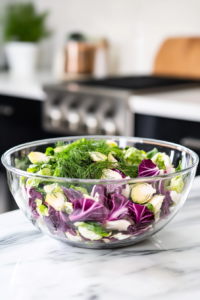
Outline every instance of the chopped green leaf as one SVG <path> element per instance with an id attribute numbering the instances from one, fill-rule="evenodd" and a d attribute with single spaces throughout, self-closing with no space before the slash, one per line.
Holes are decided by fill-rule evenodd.
<path id="1" fill-rule="evenodd" d="M 26 177 L 22 176 L 20 176 L 20 187 L 21 187 L 26 184 Z"/>
<path id="2" fill-rule="evenodd" d="M 182 177 L 183 176 L 178 176 L 176 177 L 175 177 L 171 179 L 171 182 L 170 186 L 172 191 L 176 191 L 178 193 L 182 193 L 184 185 L 184 183 Z"/>
<path id="3" fill-rule="evenodd" d="M 72 188 L 78 191 L 81 191 L 83 195 L 84 194 L 88 194 L 88 192 L 86 188 L 81 187 L 77 187 L 73 185 L 71 185 L 70 188 Z"/>
<path id="4" fill-rule="evenodd" d="M 158 153 L 158 149 L 156 148 L 154 148 L 154 149 L 148 152 L 147 153 L 147 158 L 150 159 L 157 153 Z"/>
<path id="5" fill-rule="evenodd" d="M 26 186 L 27 188 L 32 187 L 38 187 L 41 182 L 41 179 L 31 178 L 29 178 L 26 182 Z"/>
<path id="6" fill-rule="evenodd" d="M 58 177 L 65 177 L 64 174 L 63 169 L 62 171 L 62 167 L 56 167 L 54 171 L 53 176 Z"/>
<path id="7" fill-rule="evenodd" d="M 40 170 L 40 166 L 36 164 L 31 164 L 27 170 L 27 172 L 31 173 L 35 173 L 39 171 Z"/>
<path id="8" fill-rule="evenodd" d="M 16 158 L 15 159 L 15 167 L 22 170 L 27 170 L 28 167 L 30 163 L 30 161 L 28 157 L 24 158 L 20 158 L 22 159 Z"/>
<path id="9" fill-rule="evenodd" d="M 52 165 L 48 164 L 44 164 L 42 165 L 41 165 L 40 169 L 44 169 L 45 168 L 51 169 L 52 167 Z"/>
<path id="10" fill-rule="evenodd" d="M 160 170 L 166 170 L 166 168 L 164 160 L 162 155 L 158 155 L 156 160 L 156 164 Z"/>
<path id="11" fill-rule="evenodd" d="M 54 155 L 54 149 L 52 147 L 48 147 L 46 150 L 45 154 L 48 156 Z"/>
<path id="12" fill-rule="evenodd" d="M 142 160 L 146 159 L 146 152 L 142 150 L 139 150 L 133 147 L 130 147 L 125 153 L 123 159 L 124 157 L 124 160 L 128 165 L 139 164 L 143 161 Z"/>
<path id="13" fill-rule="evenodd" d="M 52 173 L 51 169 L 47 168 L 44 168 L 42 169 L 37 173 L 41 175 L 51 176 L 52 174 Z"/>
<path id="14" fill-rule="evenodd" d="M 43 200 L 37 199 L 35 201 L 37 206 L 36 209 L 40 216 L 49 216 L 48 209 L 48 207 L 43 204 L 42 201 Z"/>
<path id="15" fill-rule="evenodd" d="M 180 159 L 178 167 L 174 170 L 177 172 L 182 170 L 182 164 Z"/>
<path id="16" fill-rule="evenodd" d="M 97 234 L 101 236 L 107 237 L 110 236 L 110 233 L 105 232 L 101 226 L 97 223 L 93 222 L 81 222 L 81 225 L 79 225 L 85 227 L 89 230 L 92 231 Z"/>
<path id="17" fill-rule="evenodd" d="M 145 204 L 145 206 L 152 212 L 154 212 L 154 208 L 152 204 L 150 203 Z"/>

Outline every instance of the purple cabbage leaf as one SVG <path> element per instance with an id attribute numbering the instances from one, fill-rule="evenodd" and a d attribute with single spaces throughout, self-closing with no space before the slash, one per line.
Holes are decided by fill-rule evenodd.
<path id="1" fill-rule="evenodd" d="M 142 205 L 134 203 L 131 201 L 129 201 L 128 206 L 129 211 L 129 215 L 134 222 L 134 225 L 131 226 L 135 226 L 137 228 L 138 226 L 145 225 L 149 224 L 154 221 L 154 213 L 149 210 L 145 205 Z"/>
<path id="2" fill-rule="evenodd" d="M 65 194 L 70 201 L 73 202 L 75 200 L 80 199 L 78 198 L 83 198 L 83 195 L 81 191 L 78 191 L 72 188 L 69 189 L 63 186 L 61 186 L 62 189 Z"/>
<path id="3" fill-rule="evenodd" d="M 108 215 L 107 221 L 110 221 L 119 220 L 123 218 L 128 215 L 128 204 L 129 200 L 123 196 L 118 194 L 112 194 L 109 200 L 108 199 L 108 203 L 110 210 L 109 217 Z"/>
<path id="4" fill-rule="evenodd" d="M 108 198 L 108 204 L 110 211 L 107 221 L 111 221 L 129 218 L 134 222 L 133 226 L 137 227 L 142 225 L 146 225 L 145 226 L 153 221 L 154 221 L 154 214 L 144 205 L 136 204 L 122 195 L 114 194 L 112 194 L 110 198 L 109 200 Z"/>
<path id="5" fill-rule="evenodd" d="M 94 197 L 95 197 L 95 194 L 98 193 L 99 195 L 103 195 L 106 196 L 106 187 L 102 185 L 94 185 L 93 190 L 92 188 L 91 196 Z"/>
<path id="6" fill-rule="evenodd" d="M 139 176 L 137 177 L 144 177 L 155 176 L 160 174 L 160 170 L 159 169 L 151 160 L 152 159 L 144 159 L 140 164 L 138 168 L 138 172 Z"/>
<path id="7" fill-rule="evenodd" d="M 170 206 L 172 206 L 174 202 L 173 201 L 171 197 L 171 191 L 165 191 L 163 186 L 163 182 L 161 181 L 159 181 L 157 189 L 157 194 L 163 194 L 161 195 L 165 196 L 163 200 L 163 204 L 162 202 L 160 217 L 162 218 L 166 218 L 170 213 L 170 209 L 169 211 Z"/>
<path id="8" fill-rule="evenodd" d="M 108 216 L 109 212 L 108 208 L 107 208 L 99 202 L 97 202 L 92 199 L 82 198 L 80 198 L 73 201 L 73 212 L 69 217 L 69 218 L 72 222 L 79 221 L 94 221 L 104 223 L 106 220 Z"/>
<path id="9" fill-rule="evenodd" d="M 43 217 L 47 226 L 49 230 L 52 234 L 65 237 L 66 236 L 65 233 L 68 232 L 73 235 L 77 235 L 75 230 L 69 219 L 67 213 L 66 213 L 62 211 L 57 211 L 52 207 L 49 204 L 48 211 L 49 216 L 45 216 Z"/>
<path id="10" fill-rule="evenodd" d="M 28 201 L 28 205 L 32 213 L 34 218 L 37 219 L 39 216 L 39 212 L 38 214 L 36 207 L 37 209 L 37 205 L 35 201 L 37 199 L 39 199 L 43 201 L 43 195 L 39 192 L 33 187 L 31 187 L 27 189 Z"/>
<path id="11" fill-rule="evenodd" d="M 106 186 L 102 185 L 94 185 L 92 190 L 91 195 L 94 199 L 95 197 L 95 201 L 99 201 L 97 202 L 102 205 L 103 206 L 105 206 L 108 210 L 108 208 L 107 202 L 108 200 L 106 196 Z"/>
<path id="12" fill-rule="evenodd" d="M 134 233 L 135 236 L 140 235 L 145 232 L 149 230 L 151 227 L 149 226 L 151 223 L 147 224 L 143 224 L 137 227 L 134 225 L 130 225 L 127 229 L 127 233 L 131 235 L 133 235 Z"/>
<path id="13" fill-rule="evenodd" d="M 117 194 L 121 195 L 123 187 L 122 185 L 116 184 L 108 184 L 110 185 L 106 185 L 106 189 L 107 193 L 106 193 L 108 197 L 110 197 L 112 193 L 113 194 Z"/>

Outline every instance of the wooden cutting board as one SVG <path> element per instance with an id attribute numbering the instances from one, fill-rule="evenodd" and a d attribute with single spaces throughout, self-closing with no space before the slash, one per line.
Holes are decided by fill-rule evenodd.
<path id="1" fill-rule="evenodd" d="M 196 78 L 200 78 L 200 37 L 193 37 L 191 38 L 171 38 L 166 40 L 162 45 L 156 57 L 155 61 L 153 74 L 157 75 L 161 75 L 179 77 Z"/>

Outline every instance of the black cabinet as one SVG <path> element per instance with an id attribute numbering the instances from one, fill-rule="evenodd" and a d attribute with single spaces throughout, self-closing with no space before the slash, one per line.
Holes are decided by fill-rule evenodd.
<path id="1" fill-rule="evenodd" d="M 179 144 L 181 144 L 183 139 L 188 138 L 196 139 L 200 140 L 200 122 L 187 121 L 183 120 L 173 119 L 161 117 L 138 114 L 135 114 L 135 136 L 163 140 Z M 194 151 L 200 156 L 200 148 L 194 148 L 187 146 Z M 197 175 L 200 175 L 200 165 L 197 170 Z"/>
<path id="2" fill-rule="evenodd" d="M 48 138 L 55 137 L 55 134 L 45 132 L 42 128 L 42 102 L 32 99 L 33 100 L 0 95 L 0 157 L 7 150 L 13 147 L 23 143 L 30 142 L 36 140 Z M 13 198 L 6 185 L 3 200 L 6 201 L 6 207 L 8 207 L 8 210 L 16 209 L 17 207 Z M 1 178 L 5 178 L 5 170 L 1 162 L 0 164 L 0 172 Z M 4 180 L 1 180 L 5 186 Z"/>
<path id="3" fill-rule="evenodd" d="M 36 140 L 50 137 L 54 137 L 55 135 L 45 132 L 42 128 L 42 101 L 24 99 L 0 95 L 0 155 L 10 148 L 20 144 Z"/>

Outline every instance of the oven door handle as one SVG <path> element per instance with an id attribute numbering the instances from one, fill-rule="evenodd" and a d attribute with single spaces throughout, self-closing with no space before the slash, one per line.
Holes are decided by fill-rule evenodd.
<path id="1" fill-rule="evenodd" d="M 191 138 L 189 137 L 184 137 L 186 138 L 182 138 L 180 141 L 180 144 L 187 147 L 195 150 L 199 150 L 200 152 L 200 139 Z"/>
<path id="2" fill-rule="evenodd" d="M 12 106 L 4 105 L 0 105 L 0 115 L 6 116 L 8 117 L 13 115 L 14 113 L 14 108 Z"/>

